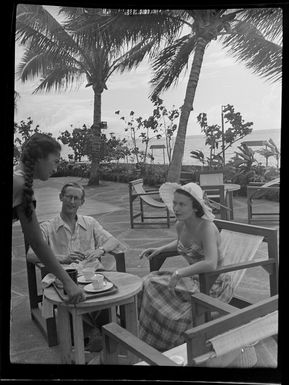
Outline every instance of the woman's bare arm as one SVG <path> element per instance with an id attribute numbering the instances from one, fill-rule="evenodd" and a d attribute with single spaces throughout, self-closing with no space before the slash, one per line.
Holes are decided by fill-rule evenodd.
<path id="1" fill-rule="evenodd" d="M 62 282 L 68 294 L 69 298 L 69 302 L 78 302 L 78 298 L 81 296 L 84 300 L 84 293 L 81 288 L 76 285 L 60 264 L 53 253 L 50 247 L 44 242 L 34 209 L 32 215 L 30 222 L 25 214 L 23 205 L 22 204 L 16 207 L 17 213 L 21 223 L 22 229 L 26 239 L 36 255 L 39 259 L 48 269 L 52 273 Z"/>

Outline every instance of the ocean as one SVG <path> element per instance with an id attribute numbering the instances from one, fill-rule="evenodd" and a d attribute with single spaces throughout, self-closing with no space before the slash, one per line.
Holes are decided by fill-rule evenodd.
<path id="1" fill-rule="evenodd" d="M 274 142 L 280 151 L 281 135 L 281 129 L 271 129 L 269 130 L 256 130 L 239 141 L 238 141 L 226 150 L 225 154 L 225 158 L 226 162 L 235 155 L 235 151 L 239 151 L 238 148 L 243 141 L 265 141 L 271 138 Z M 192 158 L 190 152 L 194 150 L 200 150 L 204 153 L 205 157 L 209 156 L 209 146 L 205 146 L 205 134 L 199 135 L 187 136 L 186 140 L 185 145 L 184 155 L 182 165 L 202 165 L 197 159 Z M 153 149 L 154 160 L 154 164 L 164 164 L 163 150 L 161 149 Z M 166 143 L 164 139 L 159 140 L 151 140 L 149 143 L 149 147 L 156 144 L 161 145 Z M 265 165 L 265 157 L 255 152 L 255 158 L 260 162 Z M 276 160 L 273 156 L 268 159 L 268 165 L 272 166 L 276 166 Z M 165 148 L 165 163 L 168 163 L 168 159 Z M 254 150 L 259 150 L 263 147 L 250 147 Z M 141 150 L 144 146 L 140 142 L 139 144 L 138 144 Z"/>

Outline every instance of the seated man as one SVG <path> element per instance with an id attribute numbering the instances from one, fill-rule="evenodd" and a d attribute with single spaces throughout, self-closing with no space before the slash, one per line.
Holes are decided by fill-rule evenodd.
<path id="1" fill-rule="evenodd" d="M 109 251 L 119 252 L 124 251 L 123 245 L 97 222 L 93 217 L 77 214 L 79 207 L 85 203 L 85 192 L 83 186 L 74 182 L 68 183 L 63 186 L 59 196 L 62 205 L 60 214 L 50 220 L 41 223 L 40 225 L 43 236 L 45 240 L 50 246 L 56 256 L 62 264 L 76 264 L 80 269 L 89 265 L 98 269 L 111 270 L 115 269 L 115 261 L 113 256 L 105 255 Z M 108 314 L 106 311 L 90 313 L 85 319 L 86 329 L 90 324 L 90 334 L 96 334 L 95 325 L 99 326 L 108 322 Z M 39 261 L 31 249 L 30 249 L 27 255 L 28 260 L 35 263 Z"/>

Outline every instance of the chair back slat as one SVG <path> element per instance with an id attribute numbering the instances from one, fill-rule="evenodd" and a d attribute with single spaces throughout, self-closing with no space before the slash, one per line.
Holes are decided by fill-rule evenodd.
<path id="1" fill-rule="evenodd" d="M 220 266 L 224 266 L 228 265 L 237 264 L 244 262 L 248 262 L 252 260 L 261 244 L 263 240 L 263 236 L 242 233 L 238 233 L 233 231 L 227 230 L 221 230 L 221 247 L 222 259 L 220 262 Z M 231 283 L 234 289 L 238 286 L 244 275 L 247 269 L 243 269 L 230 272 L 231 279 Z"/>
<path id="2" fill-rule="evenodd" d="M 224 175 L 222 171 L 201 171 L 199 175 L 199 181 L 201 188 L 202 186 L 217 185 L 222 185 L 224 182 Z"/>

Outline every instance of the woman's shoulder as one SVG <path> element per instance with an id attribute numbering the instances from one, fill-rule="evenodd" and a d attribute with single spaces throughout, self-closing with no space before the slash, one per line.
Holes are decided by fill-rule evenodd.
<path id="1" fill-rule="evenodd" d="M 13 176 L 13 191 L 15 190 L 22 189 L 24 185 L 25 181 L 24 180 L 24 176 L 20 174 L 16 173 L 14 173 Z"/>
<path id="2" fill-rule="evenodd" d="M 212 221 L 207 220 L 203 220 L 200 227 L 200 231 L 203 235 L 205 232 L 218 235 L 219 233 L 218 229 L 214 222 Z"/>

